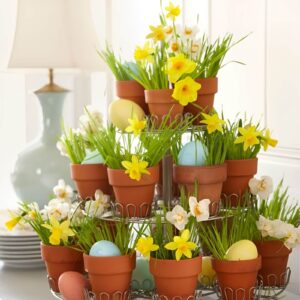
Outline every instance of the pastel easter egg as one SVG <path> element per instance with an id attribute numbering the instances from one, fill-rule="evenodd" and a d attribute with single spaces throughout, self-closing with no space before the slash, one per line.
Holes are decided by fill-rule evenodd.
<path id="1" fill-rule="evenodd" d="M 139 120 L 143 120 L 145 116 L 145 114 L 142 108 L 138 105 L 132 101 L 123 99 L 119 99 L 112 102 L 109 106 L 109 118 L 112 124 L 116 126 L 117 128 L 121 130 L 125 130 L 125 128 L 129 126 L 128 118 L 133 118 L 135 115 Z"/>
<path id="2" fill-rule="evenodd" d="M 101 240 L 93 244 L 93 245 L 90 250 L 90 253 L 88 253 L 92 256 L 120 256 L 121 254 L 120 249 L 113 243 L 109 241 L 105 240 Z"/>
<path id="3" fill-rule="evenodd" d="M 103 164 L 104 162 L 104 160 L 101 154 L 96 150 L 93 151 L 89 152 L 88 152 L 85 157 L 81 164 Z"/>
<path id="4" fill-rule="evenodd" d="M 72 271 L 67 271 L 69 272 L 65 272 L 59 277 L 58 284 L 59 290 L 65 300 L 85 300 L 84 289 L 89 289 L 90 287 L 88 279 L 87 279 L 80 273 Z"/>
<path id="5" fill-rule="evenodd" d="M 205 165 L 205 159 L 206 147 L 199 141 L 191 141 L 184 145 L 180 151 L 178 157 L 178 163 L 179 165 L 190 166 L 201 166 Z"/>
<path id="6" fill-rule="evenodd" d="M 200 274 L 198 276 L 198 281 L 204 286 L 212 286 L 214 282 L 216 275 L 216 273 L 212 266 L 212 257 L 210 256 L 206 256 L 202 257 L 202 270 Z"/>
<path id="7" fill-rule="evenodd" d="M 229 247 L 225 255 L 225 259 L 228 260 L 232 261 L 245 260 L 249 260 L 254 259 L 258 257 L 258 252 L 256 246 L 252 241 L 248 240 L 240 240 Z"/>
<path id="8" fill-rule="evenodd" d="M 139 290 L 152 291 L 154 288 L 154 279 L 149 269 L 149 259 L 148 259 L 144 257 L 137 257 L 136 262 L 136 267 L 133 272 L 132 277 L 132 286 L 133 290 Z"/>

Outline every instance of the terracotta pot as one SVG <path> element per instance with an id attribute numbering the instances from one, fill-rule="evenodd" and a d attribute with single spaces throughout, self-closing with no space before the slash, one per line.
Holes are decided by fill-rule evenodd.
<path id="1" fill-rule="evenodd" d="M 254 291 L 256 284 L 257 275 L 258 271 L 261 267 L 261 256 L 258 256 L 258 258 L 250 260 L 236 261 L 219 260 L 215 259 L 212 260 L 212 265 L 216 273 L 217 278 L 223 298 L 227 300 L 250 300 L 254 298 Z"/>
<path id="2" fill-rule="evenodd" d="M 82 199 L 90 198 L 94 198 L 95 192 L 98 188 L 105 194 L 110 195 L 112 194 L 112 190 L 108 182 L 107 169 L 106 165 L 102 164 L 71 164 L 71 177 L 75 182 L 78 192 Z"/>
<path id="3" fill-rule="evenodd" d="M 224 182 L 222 191 L 225 195 L 226 201 L 232 206 L 236 206 L 238 205 L 242 195 L 248 190 L 248 185 L 249 181 L 257 172 L 258 158 L 252 158 L 254 159 L 236 160 L 226 160 L 227 166 L 227 180 Z M 242 204 L 244 203 L 239 203 Z"/>
<path id="4" fill-rule="evenodd" d="M 289 255 L 292 250 L 287 248 L 282 241 L 273 240 L 275 241 L 255 241 L 257 248 L 258 252 L 262 258 L 262 267 L 258 274 L 258 278 L 263 281 L 262 282 L 264 286 L 280 286 L 284 285 L 286 280 L 285 276 Z"/>
<path id="5" fill-rule="evenodd" d="M 189 297 L 193 297 L 197 284 L 197 278 L 201 270 L 202 262 L 202 258 L 203 257 L 199 256 L 191 259 L 185 259 L 178 261 L 174 260 L 170 260 L 158 259 L 151 257 L 150 260 L 150 272 L 153 274 L 157 293 L 164 299 L 175 299 L 176 295 L 177 297 L 183 300 Z"/>
<path id="6" fill-rule="evenodd" d="M 61 274 L 68 271 L 74 271 L 84 273 L 83 260 L 83 253 L 72 248 L 64 246 L 54 246 L 41 244 L 41 255 L 45 263 L 47 270 L 48 276 L 50 277 L 49 282 L 51 287 L 55 292 L 59 292 L 58 284 L 58 280 Z"/>
<path id="7" fill-rule="evenodd" d="M 166 116 L 170 113 L 169 123 L 173 121 L 177 118 L 181 118 L 183 111 L 183 106 L 179 104 L 180 103 L 172 98 L 173 89 L 159 89 L 157 90 L 145 90 L 145 99 L 148 104 L 150 113 L 153 117 L 153 121 L 159 126 Z"/>
<path id="8" fill-rule="evenodd" d="M 116 81 L 115 85 L 116 87 L 116 94 L 119 98 L 133 101 L 134 102 L 140 106 L 144 111 L 147 115 L 149 112 L 148 106 L 145 101 L 144 87 L 134 80 L 123 80 L 121 81 Z"/>
<path id="9" fill-rule="evenodd" d="M 198 184 L 197 191 L 197 199 L 199 200 L 207 198 L 211 200 L 210 209 L 210 214 L 215 215 L 218 211 L 222 188 L 223 183 L 226 179 L 227 175 L 227 167 L 225 163 L 224 164 L 212 166 L 183 166 L 173 165 L 173 178 L 176 183 L 178 183 L 179 187 L 183 186 L 186 190 L 189 195 L 193 195 L 195 192 L 195 182 L 199 183 Z"/>
<path id="10" fill-rule="evenodd" d="M 88 273 L 88 276 L 92 287 L 92 291 L 96 294 L 96 299 L 112 299 L 116 300 L 121 299 L 123 300 L 128 299 L 131 279 L 133 270 L 135 269 L 136 263 L 136 255 L 134 252 L 132 255 L 114 256 L 106 257 L 102 257 L 90 256 L 86 254 L 83 255 L 85 269 Z"/>
<path id="11" fill-rule="evenodd" d="M 153 202 L 155 187 L 159 180 L 159 165 L 153 167 L 147 168 L 151 175 L 144 174 L 140 181 L 132 180 L 126 173 L 125 175 L 125 170 L 120 170 L 112 169 L 108 168 L 108 176 L 109 182 L 113 187 L 114 192 L 118 208 L 122 216 L 131 217 L 145 217 L 150 215 L 152 202 Z"/>
<path id="12" fill-rule="evenodd" d="M 190 113 L 194 115 L 196 115 L 202 112 L 208 113 L 209 112 L 213 109 L 214 99 L 216 92 L 217 94 L 218 88 L 218 78 L 214 77 L 210 78 L 202 78 L 196 79 L 197 82 L 201 84 L 201 88 L 198 92 L 198 96 L 196 102 L 194 102 L 186 106 L 184 110 L 185 113 Z M 203 109 L 200 109 L 194 105 L 192 104 L 195 104 L 201 108 Z M 199 123 L 200 119 L 196 121 Z"/>

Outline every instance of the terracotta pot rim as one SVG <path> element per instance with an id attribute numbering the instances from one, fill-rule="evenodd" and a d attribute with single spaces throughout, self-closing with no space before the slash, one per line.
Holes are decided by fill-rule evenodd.
<path id="1" fill-rule="evenodd" d="M 97 166 L 105 166 L 107 165 L 103 163 L 89 164 L 77 164 L 71 163 L 70 166 L 76 168 L 78 168 L 80 166 L 88 168 L 86 166 L 96 167 Z"/>
<path id="2" fill-rule="evenodd" d="M 254 259 L 246 260 L 241 260 L 233 261 L 217 259 L 213 257 L 212 262 L 214 268 L 217 273 L 247 273 L 255 271 L 258 271 L 261 267 L 262 263 L 262 259 L 261 255 L 258 255 L 258 257 Z"/>
<path id="3" fill-rule="evenodd" d="M 240 163 L 254 161 L 258 161 L 258 159 L 256 156 L 255 158 L 243 159 L 226 159 L 225 162 L 228 163 Z"/>
<path id="4" fill-rule="evenodd" d="M 142 86 L 139 82 L 133 79 L 129 80 L 115 80 L 116 83 L 135 83 L 141 86 Z"/>
<path id="5" fill-rule="evenodd" d="M 213 165 L 196 166 L 190 165 L 179 165 L 173 164 L 173 167 L 180 168 L 191 168 L 207 170 L 206 169 L 212 170 L 215 169 L 221 169 L 225 167 L 227 167 L 227 163 L 225 161 L 223 164 Z"/>
<path id="6" fill-rule="evenodd" d="M 102 261 L 110 259 L 114 259 L 119 260 L 124 259 L 126 257 L 132 258 L 131 257 L 136 255 L 136 254 L 135 250 L 132 254 L 121 255 L 117 256 L 94 256 L 84 253 L 83 252 L 83 257 L 87 257 L 92 259 L 100 261 L 102 260 Z"/>
<path id="7" fill-rule="evenodd" d="M 161 259 L 150 256 L 150 260 L 156 261 L 158 262 L 177 263 L 190 262 L 194 260 L 195 261 L 201 259 L 202 259 L 202 255 L 200 255 L 192 258 L 184 259 L 177 261 L 174 259 Z"/>
<path id="8" fill-rule="evenodd" d="M 260 250 L 260 255 L 263 257 L 279 257 L 289 255 L 292 251 L 292 249 L 290 249 L 285 246 L 283 241 L 279 240 L 271 240 L 267 241 L 261 240 L 255 240 L 254 243 L 261 249 L 258 249 L 258 251 Z M 264 246 L 268 247 L 277 248 L 271 253 L 270 254 L 267 250 L 265 251 L 261 251 Z"/>
<path id="9" fill-rule="evenodd" d="M 162 89 L 145 89 L 145 92 L 148 93 L 154 93 L 161 92 L 165 92 L 169 91 L 170 95 L 174 90 L 175 89 L 164 88 Z"/>

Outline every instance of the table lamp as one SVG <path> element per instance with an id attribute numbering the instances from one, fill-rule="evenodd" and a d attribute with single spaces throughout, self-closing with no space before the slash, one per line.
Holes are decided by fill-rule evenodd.
<path id="1" fill-rule="evenodd" d="M 71 68 L 94 70 L 101 70 L 102 66 L 96 52 L 97 42 L 96 34 L 93 25 L 89 0 L 18 0 L 17 17 L 15 35 L 8 68 L 39 68 L 48 69 L 49 81 L 46 85 L 34 92 L 41 105 L 43 117 L 43 127 L 41 135 L 27 146 L 18 156 L 14 169 L 11 175 L 11 180 L 17 196 L 22 200 L 35 201 L 41 206 L 47 203 L 54 187 L 60 178 L 71 184 L 68 159 L 61 156 L 56 147 L 56 143 L 61 133 L 62 112 L 65 97 L 68 90 L 54 83 L 53 70 Z"/>

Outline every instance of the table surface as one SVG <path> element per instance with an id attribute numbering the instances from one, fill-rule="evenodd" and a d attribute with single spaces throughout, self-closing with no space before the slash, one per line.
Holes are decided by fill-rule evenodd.
<path id="1" fill-rule="evenodd" d="M 49 290 L 47 281 L 46 272 L 44 268 L 30 270 L 14 269 L 6 268 L 0 261 L 0 300 L 53 300 L 55 299 L 51 294 Z M 293 294 L 289 292 L 285 292 L 283 297 L 280 299 L 293 300 L 299 300 L 300 296 Z M 203 300 L 212 300 L 217 298 L 211 296 L 203 298 Z"/>

